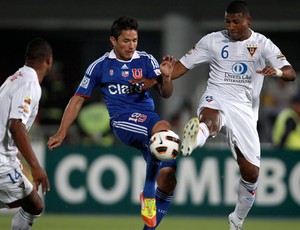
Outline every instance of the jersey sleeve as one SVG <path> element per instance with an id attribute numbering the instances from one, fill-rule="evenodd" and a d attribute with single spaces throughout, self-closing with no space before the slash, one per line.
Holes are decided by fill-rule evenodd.
<path id="1" fill-rule="evenodd" d="M 94 68 L 91 72 L 90 70 L 90 66 L 86 71 L 83 78 L 82 79 L 75 93 L 77 95 L 79 95 L 85 97 L 91 97 L 91 95 L 97 83 L 97 79 L 96 81 L 97 76 L 97 72 Z"/>
<path id="2" fill-rule="evenodd" d="M 149 55 L 149 59 L 147 63 L 147 69 L 149 70 L 149 74 L 148 78 L 154 78 L 161 74 L 160 67 L 160 66 L 157 60 L 151 55 Z"/>
<path id="3" fill-rule="evenodd" d="M 9 119 L 21 119 L 23 124 L 27 124 L 28 121 L 31 116 L 38 106 L 41 94 L 41 90 L 39 86 L 38 86 L 33 82 L 26 82 L 28 83 L 24 84 L 15 91 L 12 99 L 11 106 L 11 110 L 9 115 Z"/>
<path id="4" fill-rule="evenodd" d="M 283 66 L 290 65 L 290 64 L 277 46 L 269 39 L 267 39 L 265 43 L 263 54 L 264 58 L 265 56 L 266 62 L 267 64 L 272 66 L 276 68 L 282 68 Z"/>
<path id="5" fill-rule="evenodd" d="M 210 59 L 210 54 L 209 49 L 211 39 L 212 41 L 212 36 L 213 35 L 209 34 L 205 36 L 190 50 L 180 59 L 180 62 L 188 69 L 192 69 L 196 66 L 203 63 L 208 63 Z"/>

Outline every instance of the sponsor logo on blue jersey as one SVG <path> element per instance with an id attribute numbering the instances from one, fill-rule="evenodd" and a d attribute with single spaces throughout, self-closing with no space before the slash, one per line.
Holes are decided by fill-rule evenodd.
<path id="1" fill-rule="evenodd" d="M 140 93 L 143 91 L 140 89 L 141 88 L 134 85 L 128 85 L 116 84 L 112 84 L 108 86 L 108 90 L 110 94 L 115 95 L 129 94 L 134 93 Z"/>

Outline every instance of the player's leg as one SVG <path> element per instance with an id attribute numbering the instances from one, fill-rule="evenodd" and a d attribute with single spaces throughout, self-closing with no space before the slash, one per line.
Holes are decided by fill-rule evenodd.
<path id="1" fill-rule="evenodd" d="M 240 168 L 241 178 L 238 185 L 237 193 L 238 196 L 234 212 L 229 215 L 229 219 L 230 229 L 237 230 L 242 228 L 243 222 L 254 203 L 258 177 L 259 173 L 259 168 L 256 166 L 248 162 L 238 148 L 236 146 L 235 150 L 237 154 L 237 162 Z"/>
<path id="2" fill-rule="evenodd" d="M 159 170 L 161 166 L 162 162 L 159 160 L 150 152 L 150 148 L 149 147 L 145 157 L 147 163 L 146 174 L 145 182 L 143 190 L 141 194 L 141 198 L 142 210 L 141 209 L 143 219 L 147 227 L 154 228 L 157 224 L 157 201 L 156 197 L 159 190 L 155 190 L 156 181 L 157 179 Z M 155 124 L 152 129 L 151 136 L 157 132 L 164 130 L 170 130 L 171 126 L 167 121 L 163 120 L 158 120 Z"/>
<path id="3" fill-rule="evenodd" d="M 26 197 L 21 200 L 15 202 L 10 206 L 21 206 L 21 207 L 18 212 L 14 216 L 12 221 L 12 225 L 11 229 L 14 230 L 30 230 L 33 224 L 37 217 L 39 217 L 43 210 L 43 203 L 40 197 L 37 192 L 34 189 L 30 194 L 30 195 Z"/>
<path id="4" fill-rule="evenodd" d="M 208 137 L 215 136 L 220 129 L 222 124 L 221 119 L 221 114 L 218 110 L 209 108 L 203 108 L 200 113 L 199 118 L 192 118 L 185 126 L 183 131 L 183 135 L 181 149 L 183 155 L 190 155 L 196 147 L 202 147 L 205 143 Z"/>
<path id="5" fill-rule="evenodd" d="M 156 195 L 155 188 L 156 180 L 161 163 L 150 151 L 148 147 L 148 152 L 145 157 L 146 159 L 146 174 L 144 187 L 141 193 L 140 192 L 141 208 L 141 214 L 144 221 L 147 226 L 152 227 L 156 226 L 157 222 L 156 213 L 156 202 L 155 193 Z"/>
<path id="6" fill-rule="evenodd" d="M 176 160 L 171 160 L 173 161 L 163 162 L 157 178 L 156 199 L 157 219 L 157 223 L 155 227 L 144 226 L 143 230 L 154 230 L 159 224 L 163 218 L 167 213 L 170 205 L 173 199 L 173 193 L 175 189 L 177 181 L 176 180 Z"/>
<path id="7" fill-rule="evenodd" d="M 14 208 L 21 207 L 14 217 L 13 217 L 11 230 L 29 230 L 37 217 L 38 217 L 43 210 L 43 203 L 38 193 L 34 190 L 32 185 L 26 177 L 22 172 L 20 168 L 17 169 L 13 169 L 5 174 L 1 176 L 2 188 L 1 188 L 4 193 L 2 194 L 3 200 L 8 208 Z"/>

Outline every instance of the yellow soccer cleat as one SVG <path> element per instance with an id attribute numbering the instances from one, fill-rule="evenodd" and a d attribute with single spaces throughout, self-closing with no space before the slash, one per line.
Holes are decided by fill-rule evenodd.
<path id="1" fill-rule="evenodd" d="M 141 192 L 140 195 L 141 209 L 141 213 L 143 220 L 147 226 L 153 228 L 155 227 L 157 223 L 156 216 L 156 202 L 155 198 L 146 198 L 143 196 L 143 192 Z"/>

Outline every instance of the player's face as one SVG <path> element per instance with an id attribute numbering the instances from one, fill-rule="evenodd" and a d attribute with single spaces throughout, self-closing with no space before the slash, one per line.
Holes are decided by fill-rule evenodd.
<path id="1" fill-rule="evenodd" d="M 114 52 L 115 52 L 117 58 L 121 60 L 126 60 L 126 61 L 131 59 L 137 47 L 138 41 L 138 32 L 135 30 L 123 30 L 121 34 L 118 38 L 117 41 L 114 37 L 110 37 L 111 42 L 114 48 Z"/>
<path id="2" fill-rule="evenodd" d="M 243 16 L 243 14 L 242 13 L 238 13 L 228 14 L 226 12 L 225 17 L 225 25 L 228 32 L 228 35 L 234 40 L 238 41 L 242 41 L 249 38 L 251 34 L 250 30 L 249 29 L 249 25 L 251 24 L 252 20 L 250 16 Z"/>

